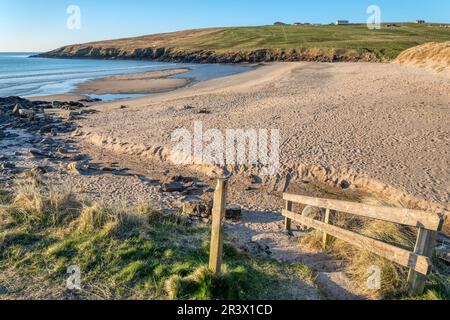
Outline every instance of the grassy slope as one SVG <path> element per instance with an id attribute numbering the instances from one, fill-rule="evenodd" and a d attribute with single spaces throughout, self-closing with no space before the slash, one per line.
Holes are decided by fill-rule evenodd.
<path id="1" fill-rule="evenodd" d="M 14 195 L 0 191 L 0 299 L 206 299 L 295 299 L 300 297 L 294 285 L 303 279 L 311 288 L 311 292 L 315 292 L 311 271 L 306 266 L 281 264 L 269 259 L 262 259 L 239 253 L 228 243 L 225 247 L 225 272 L 221 278 L 214 277 L 207 269 L 209 246 L 209 228 L 190 224 L 180 216 L 164 216 L 145 205 L 134 208 L 110 208 L 100 205 L 86 206 L 75 199 L 72 195 L 50 190 L 41 185 L 30 186 L 30 181 L 25 181 Z M 66 291 L 67 268 L 74 265 L 81 269 L 82 292 Z"/>
<path id="2" fill-rule="evenodd" d="M 135 48 L 142 48 L 151 46 L 190 50 L 196 50 L 200 49 L 221 52 L 251 51 L 261 49 L 293 49 L 326 48 L 361 51 L 363 49 L 369 49 L 380 53 L 387 58 L 392 59 L 404 50 L 417 45 L 432 41 L 441 42 L 450 40 L 450 28 L 441 28 L 437 25 L 401 24 L 401 28 L 383 28 L 379 30 L 370 30 L 364 25 L 336 26 L 272 26 L 250 27 L 219 28 L 213 29 L 194 30 L 124 39 L 96 42 L 94 46 L 111 46 L 130 49 Z"/>

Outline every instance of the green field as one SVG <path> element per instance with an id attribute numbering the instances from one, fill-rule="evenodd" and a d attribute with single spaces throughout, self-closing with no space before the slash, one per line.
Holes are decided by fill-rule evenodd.
<path id="1" fill-rule="evenodd" d="M 226 28 L 207 34 L 198 36 L 191 39 L 180 39 L 176 47 L 190 49 L 198 49 L 228 51 L 248 51 L 260 49 L 294 49 L 317 48 L 352 49 L 362 49 L 367 48 L 383 52 L 390 57 L 394 57 L 405 49 L 428 42 L 441 42 L 450 40 L 450 28 L 442 28 L 437 25 L 427 25 L 403 24 L 398 28 L 388 28 L 384 27 L 380 30 L 369 30 L 366 25 L 334 26 L 272 26 L 256 27 Z"/>
<path id="2" fill-rule="evenodd" d="M 233 62 L 234 57 L 229 58 L 230 55 L 242 54 L 246 55 L 264 50 L 269 51 L 267 55 L 271 56 L 268 61 L 294 61 L 336 56 L 341 57 L 340 61 L 381 61 L 394 59 L 401 52 L 412 47 L 429 42 L 439 42 L 450 41 L 450 28 L 446 28 L 436 24 L 396 24 L 390 27 L 385 23 L 380 30 L 369 30 L 365 24 L 344 26 L 328 25 L 309 25 L 305 26 L 281 25 L 250 27 L 233 27 L 190 30 L 122 39 L 103 41 L 67 46 L 51 52 L 45 56 L 52 57 L 127 58 L 145 58 L 177 61 L 184 56 L 201 53 L 197 56 L 191 57 L 192 61 L 203 61 L 212 56 L 220 57 L 215 62 Z M 262 61 L 248 55 L 243 61 L 251 62 Z M 301 57 L 289 54 L 291 50 L 305 54 Z"/>

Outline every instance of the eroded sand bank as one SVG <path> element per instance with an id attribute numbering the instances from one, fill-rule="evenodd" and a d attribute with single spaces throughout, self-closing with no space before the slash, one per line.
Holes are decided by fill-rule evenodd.
<path id="1" fill-rule="evenodd" d="M 203 121 L 204 130 L 215 128 L 221 130 L 241 128 L 279 129 L 281 134 L 281 167 L 278 175 L 268 179 L 274 188 L 283 189 L 290 180 L 298 180 L 307 177 L 338 186 L 344 179 L 353 186 L 402 206 L 441 211 L 449 208 L 450 116 L 450 79 L 412 67 L 386 64 L 355 63 L 337 64 L 313 63 L 284 63 L 268 65 L 253 71 L 219 79 L 215 79 L 172 92 L 134 100 L 103 104 L 96 107 L 100 112 L 90 116 L 80 122 L 84 140 L 106 149 L 136 157 L 159 157 L 164 160 L 170 156 L 172 130 L 184 127 L 192 131 L 194 121 Z M 119 108 L 125 104 L 127 109 Z"/>

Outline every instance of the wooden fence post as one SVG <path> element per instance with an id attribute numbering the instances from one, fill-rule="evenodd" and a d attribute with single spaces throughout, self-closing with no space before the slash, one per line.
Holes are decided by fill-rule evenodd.
<path id="1" fill-rule="evenodd" d="M 292 220 L 289 218 L 285 217 L 285 231 L 286 229 L 289 233 L 291 231 L 292 225 Z M 285 209 L 292 212 L 293 208 L 293 202 L 290 201 L 286 201 L 285 205 Z"/>
<path id="2" fill-rule="evenodd" d="M 419 230 L 414 253 L 431 258 L 433 254 L 437 240 L 437 232 L 424 229 L 420 228 Z M 424 291 L 427 280 L 427 276 L 421 274 L 416 272 L 412 269 L 410 269 L 408 277 L 409 291 L 410 296 L 416 296 L 422 294 Z"/>
<path id="3" fill-rule="evenodd" d="M 329 240 L 329 236 L 328 234 L 324 232 L 323 235 L 323 248 L 324 250 L 327 249 L 328 244 Z M 325 216 L 324 223 L 328 224 L 330 223 L 331 211 L 328 207 L 326 210 Z"/>
<path id="4" fill-rule="evenodd" d="M 210 254 L 209 267 L 216 275 L 220 275 L 221 271 L 223 248 L 223 230 L 224 222 L 226 211 L 226 203 L 227 181 L 226 179 L 220 179 L 217 181 L 217 185 L 214 196 L 214 202 L 212 214 L 212 226 L 211 243 Z"/>

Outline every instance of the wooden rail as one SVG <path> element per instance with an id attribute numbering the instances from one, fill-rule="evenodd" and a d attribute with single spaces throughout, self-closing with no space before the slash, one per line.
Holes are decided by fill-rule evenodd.
<path id="1" fill-rule="evenodd" d="M 324 233 L 323 244 L 327 246 L 329 236 L 348 242 L 360 248 L 378 255 L 410 269 L 408 280 L 411 295 L 416 295 L 423 292 L 427 278 L 431 271 L 432 265 L 431 259 L 436 243 L 438 233 L 442 228 L 444 221 L 439 215 L 416 210 L 397 208 L 373 206 L 362 204 L 328 199 L 314 198 L 290 194 L 284 194 L 283 198 L 286 202 L 283 214 L 286 220 L 286 229 L 290 231 L 292 221 L 314 228 Z M 331 225 L 331 217 L 334 211 L 351 214 L 363 217 L 391 222 L 407 226 L 419 228 L 418 235 L 414 252 L 409 251 L 360 234 Z M 293 212 L 293 203 L 317 207 L 326 210 L 324 222 L 312 219 Z"/>

